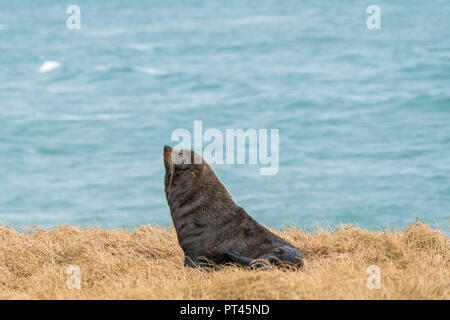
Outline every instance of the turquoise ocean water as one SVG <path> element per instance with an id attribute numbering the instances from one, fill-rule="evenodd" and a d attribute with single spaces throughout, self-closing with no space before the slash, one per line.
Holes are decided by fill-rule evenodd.
<path id="1" fill-rule="evenodd" d="M 169 225 L 171 220 L 163 189 L 162 146 L 169 143 L 172 130 L 179 128 L 193 129 L 193 120 L 203 120 L 203 128 L 278 128 L 280 132 L 280 169 L 276 176 L 260 176 L 259 166 L 241 165 L 213 167 L 239 204 L 261 223 L 278 228 L 291 224 L 307 227 L 352 223 L 365 228 L 403 227 L 419 218 L 434 227 L 448 228 L 450 212 L 450 1 L 444 1 L 211 1 L 43 1 L 0 1 L 0 223 L 22 229 L 31 224 L 47 227 L 63 224 L 89 225 L 107 228 L 140 226 L 147 223 Z M 71 3 L 81 8 L 81 30 L 66 29 L 67 7 Z M 381 30 L 368 30 L 366 9 L 373 3 L 381 8 Z"/>

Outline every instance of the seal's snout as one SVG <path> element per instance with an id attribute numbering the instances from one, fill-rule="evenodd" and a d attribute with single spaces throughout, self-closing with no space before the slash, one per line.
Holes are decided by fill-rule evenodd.
<path id="1" fill-rule="evenodd" d="M 172 165 L 173 167 L 171 156 L 173 150 L 170 146 L 166 145 L 165 145 L 163 149 L 163 157 L 166 170 L 173 170 Z"/>
<path id="2" fill-rule="evenodd" d="M 170 146 L 166 145 L 165 144 L 164 149 L 165 154 L 167 151 L 167 153 L 172 151 L 172 148 Z"/>

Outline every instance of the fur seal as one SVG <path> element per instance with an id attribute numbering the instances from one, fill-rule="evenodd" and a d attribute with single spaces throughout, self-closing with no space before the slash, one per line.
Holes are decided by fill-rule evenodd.
<path id="1" fill-rule="evenodd" d="M 298 249 L 265 228 L 248 215 L 244 209 L 234 203 L 231 195 L 208 164 L 198 154 L 191 150 L 176 150 L 168 146 L 164 146 L 163 155 L 165 170 L 165 193 L 177 235 L 178 241 L 185 254 L 184 266 L 195 267 L 204 267 L 212 264 L 219 265 L 231 262 L 243 266 L 261 267 L 269 264 L 276 265 L 287 265 L 302 267 L 303 263 L 302 254 Z"/>

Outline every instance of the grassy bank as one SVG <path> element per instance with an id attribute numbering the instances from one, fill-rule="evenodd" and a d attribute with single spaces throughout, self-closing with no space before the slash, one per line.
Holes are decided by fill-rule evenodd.
<path id="1" fill-rule="evenodd" d="M 306 266 L 301 271 L 263 270 L 253 271 L 230 266 L 213 272 L 183 268 L 183 254 L 178 244 L 174 230 L 154 227 L 141 227 L 131 232 L 123 230 L 80 229 L 73 227 L 58 227 L 51 231 L 37 230 L 25 235 L 7 227 L 0 227 L 0 299 L 219 299 L 446 299 L 450 298 L 449 238 L 442 232 L 430 229 L 426 224 L 416 223 L 401 231 L 368 231 L 349 226 L 338 227 L 331 231 L 319 230 L 308 233 L 294 227 L 275 232 L 302 250 Z M 78 265 L 81 271 L 81 290 L 69 290 L 65 283 L 68 277 L 67 271 L 68 265 Z M 366 286 L 369 275 L 365 272 L 370 264 L 380 267 L 381 288 L 372 290 Z"/>

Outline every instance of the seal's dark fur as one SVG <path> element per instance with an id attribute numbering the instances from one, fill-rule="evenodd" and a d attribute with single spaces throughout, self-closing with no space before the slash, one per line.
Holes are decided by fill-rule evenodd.
<path id="1" fill-rule="evenodd" d="M 185 265 L 192 267 L 203 266 L 209 261 L 219 265 L 230 262 L 245 266 L 262 266 L 268 263 L 278 265 L 283 264 L 302 266 L 302 256 L 299 250 L 265 228 L 248 215 L 244 209 L 235 204 L 229 192 L 210 167 L 198 154 L 190 150 L 177 150 L 165 145 L 163 155 L 166 172 L 165 177 L 165 191 L 167 200 L 176 231 L 179 243 L 185 254 Z"/>

